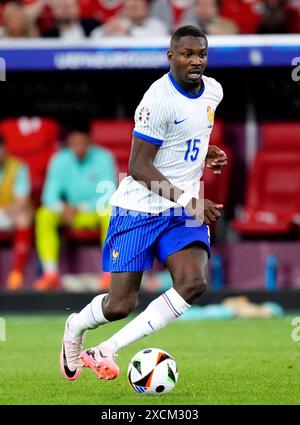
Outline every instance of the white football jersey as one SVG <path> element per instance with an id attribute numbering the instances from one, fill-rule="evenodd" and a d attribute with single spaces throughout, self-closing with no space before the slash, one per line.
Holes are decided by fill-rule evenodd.
<path id="1" fill-rule="evenodd" d="M 200 91 L 196 94 L 187 93 L 176 81 L 170 72 L 152 84 L 136 109 L 134 135 L 148 142 L 160 146 L 154 161 L 155 167 L 174 185 L 182 190 L 191 193 L 194 197 L 199 197 L 200 179 L 203 173 L 209 142 L 210 135 L 213 127 L 215 110 L 223 96 L 222 86 L 213 78 L 202 76 L 202 86 Z M 111 199 L 111 204 L 126 209 L 152 213 L 158 213 L 170 208 L 179 207 L 179 205 L 151 191 L 144 185 L 136 181 L 129 175 L 121 183 Z"/>

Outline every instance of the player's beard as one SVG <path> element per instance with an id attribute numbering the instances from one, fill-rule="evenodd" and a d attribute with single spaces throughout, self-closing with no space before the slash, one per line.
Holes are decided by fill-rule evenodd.
<path id="1" fill-rule="evenodd" d="M 193 81 L 189 80 L 187 80 L 185 84 L 188 92 L 189 91 L 196 92 L 200 90 L 201 86 L 201 82 L 202 74 L 199 78 L 199 79 Z"/>

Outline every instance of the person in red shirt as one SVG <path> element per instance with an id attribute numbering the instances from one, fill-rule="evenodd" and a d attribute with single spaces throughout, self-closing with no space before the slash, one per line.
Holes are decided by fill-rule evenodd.
<path id="1" fill-rule="evenodd" d="M 32 243 L 32 230 L 31 228 L 33 216 L 33 212 L 30 200 L 30 182 L 27 168 L 25 164 L 15 157 L 8 154 L 6 147 L 4 143 L 4 139 L 0 134 L 0 231 L 7 231 L 12 234 L 13 261 L 12 268 L 7 278 L 7 290 L 18 290 L 22 289 L 24 281 L 24 272 L 31 249 Z"/>

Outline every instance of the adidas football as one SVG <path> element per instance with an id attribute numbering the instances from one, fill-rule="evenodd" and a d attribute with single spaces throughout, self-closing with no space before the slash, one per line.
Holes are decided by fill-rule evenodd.
<path id="1" fill-rule="evenodd" d="M 156 348 L 148 348 L 139 352 L 133 356 L 128 367 L 128 379 L 131 386 L 138 394 L 150 394 L 161 395 L 170 392 L 176 385 L 178 377 L 178 372 L 176 363 L 172 356 L 163 350 Z"/>

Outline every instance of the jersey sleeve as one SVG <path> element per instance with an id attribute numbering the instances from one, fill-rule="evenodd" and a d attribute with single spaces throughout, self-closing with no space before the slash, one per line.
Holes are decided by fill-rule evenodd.
<path id="1" fill-rule="evenodd" d="M 137 108 L 135 114 L 135 127 L 133 133 L 133 135 L 158 146 L 161 146 L 164 140 L 168 122 L 169 111 L 168 110 L 168 105 L 165 98 L 156 94 L 146 94 Z"/>
<path id="2" fill-rule="evenodd" d="M 223 89 L 221 84 L 217 81 L 213 79 L 213 94 L 215 98 L 217 105 L 217 107 L 222 100 L 223 98 Z"/>

